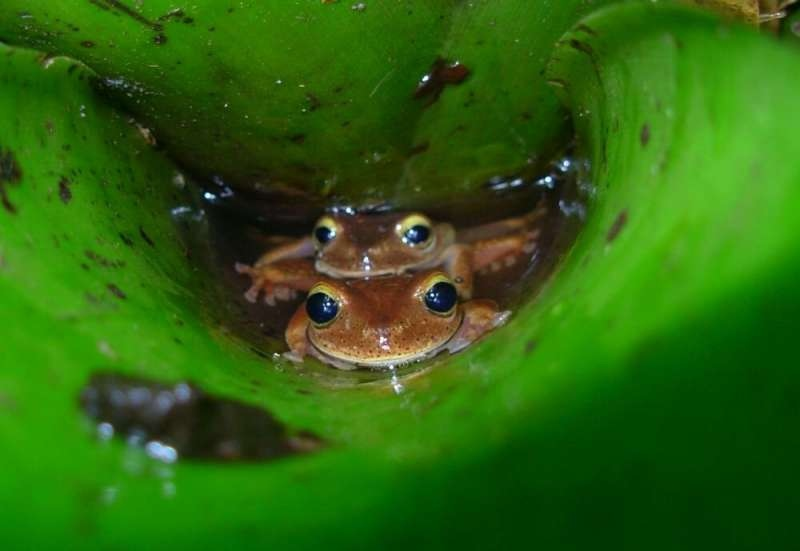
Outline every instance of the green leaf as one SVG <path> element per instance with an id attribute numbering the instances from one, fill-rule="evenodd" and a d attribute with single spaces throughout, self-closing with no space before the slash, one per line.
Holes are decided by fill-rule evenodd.
<path id="1" fill-rule="evenodd" d="M 243 2 L 232 4 L 204 0 L 176 8 L 174 1 L 154 0 L 137 6 L 108 0 L 75 3 L 8 0 L 0 16 L 0 36 L 7 41 L 82 60 L 100 75 L 104 88 L 143 124 L 151 128 L 173 157 L 197 175 L 219 175 L 228 183 L 243 190 L 291 190 L 338 196 L 348 201 L 383 200 L 404 204 L 451 200 L 455 194 L 477 190 L 491 176 L 540 169 L 566 137 L 566 118 L 543 80 L 543 68 L 554 41 L 589 8 L 583 0 L 564 0 L 547 7 L 525 0 L 461 2 L 450 0 L 367 2 L 360 12 L 349 2 Z M 463 84 L 448 86 L 439 100 L 428 106 L 429 98 L 414 99 L 416 85 L 439 57 L 463 63 L 471 72 Z"/>
<path id="2" fill-rule="evenodd" d="M 16 213 L 0 210 L 0 454 L 5 471 L 0 480 L 3 540 L 10 547 L 138 547 L 171 544 L 189 548 L 309 547 L 322 541 L 330 548 L 420 547 L 663 548 L 780 548 L 795 540 L 798 375 L 794 342 L 800 303 L 795 277 L 800 269 L 798 202 L 800 171 L 792 145 L 800 117 L 794 107 L 800 83 L 798 52 L 767 37 L 684 9 L 642 3 L 605 10 L 585 20 L 559 43 L 548 75 L 570 109 L 596 188 L 584 230 L 551 281 L 502 330 L 450 360 L 443 358 L 395 395 L 388 382 L 365 383 L 262 359 L 225 329 L 226 314 L 212 275 L 196 268 L 202 259 L 189 259 L 169 209 L 189 201 L 174 188 L 175 169 L 125 121 L 98 101 L 87 86 L 87 72 L 60 59 L 42 64 L 35 54 L 11 49 L 0 50 L 0 142 L 5 192 Z M 133 469 L 125 443 L 97 443 L 77 407 L 77 395 L 91 372 L 103 369 L 168 381 L 189 377 L 209 391 L 267 408 L 288 425 L 315 431 L 329 443 L 320 453 L 272 463 L 239 465 L 181 462 L 169 468 L 141 460 Z M 62 176 L 69 179 L 70 201 L 58 186 Z"/>

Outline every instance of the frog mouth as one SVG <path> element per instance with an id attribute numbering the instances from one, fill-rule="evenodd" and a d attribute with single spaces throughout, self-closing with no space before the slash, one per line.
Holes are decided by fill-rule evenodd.
<path id="1" fill-rule="evenodd" d="M 459 312 L 460 319 L 454 331 L 444 339 L 420 350 L 405 354 L 381 356 L 365 360 L 362 356 L 338 353 L 334 354 L 328 350 L 313 337 L 311 333 L 307 332 L 307 336 L 314 354 L 322 361 L 343 369 L 353 369 L 357 367 L 396 367 L 429 359 L 447 348 L 448 343 L 457 335 L 463 323 L 463 313 Z"/>
<path id="2" fill-rule="evenodd" d="M 435 255 L 430 258 L 408 263 L 400 267 L 390 267 L 378 268 L 368 262 L 362 263 L 363 269 L 343 269 L 332 266 L 324 260 L 319 257 L 315 262 L 315 269 L 319 272 L 334 278 L 353 279 L 357 279 L 367 277 L 377 277 L 403 274 L 409 272 L 415 272 L 424 269 L 430 268 L 441 264 L 441 259 Z"/>
<path id="3" fill-rule="evenodd" d="M 345 270 L 333 267 L 321 260 L 317 260 L 315 264 L 315 269 L 319 272 L 334 278 L 354 279 L 363 278 L 367 276 L 374 277 L 394 275 L 398 275 L 406 270 L 393 269 L 389 268 L 379 269 Z"/>

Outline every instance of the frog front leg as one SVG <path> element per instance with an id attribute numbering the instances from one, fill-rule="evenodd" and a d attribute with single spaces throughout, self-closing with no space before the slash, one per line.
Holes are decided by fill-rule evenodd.
<path id="1" fill-rule="evenodd" d="M 235 263 L 235 270 L 239 273 L 250 275 L 253 283 L 244 296 L 249 302 L 256 302 L 260 292 L 265 291 L 265 301 L 273 306 L 276 298 L 285 300 L 291 297 L 294 291 L 306 291 L 313 285 L 316 274 L 312 258 L 315 251 L 313 242 L 311 238 L 302 238 L 271 250 L 260 257 L 253 266 L 240 263 Z"/>
<path id="2" fill-rule="evenodd" d="M 308 352 L 311 346 L 309 341 L 307 332 L 310 322 L 309 317 L 303 304 L 296 311 L 288 323 L 285 333 L 285 338 L 286 342 L 289 347 L 289 351 L 284 353 L 284 357 L 294 362 L 301 362 Z"/>
<path id="3" fill-rule="evenodd" d="M 500 311 L 496 302 L 486 299 L 476 299 L 462 303 L 463 315 L 462 322 L 457 332 L 446 345 L 446 349 L 452 354 L 458 352 L 477 340 L 490 331 L 504 324 L 511 315 L 511 311 Z"/>
<path id="4" fill-rule="evenodd" d="M 462 244 L 455 243 L 449 246 L 443 253 L 443 267 L 446 272 L 456 287 L 459 297 L 463 300 L 467 300 L 471 298 L 472 294 L 474 279 L 473 256 L 472 245 Z"/>

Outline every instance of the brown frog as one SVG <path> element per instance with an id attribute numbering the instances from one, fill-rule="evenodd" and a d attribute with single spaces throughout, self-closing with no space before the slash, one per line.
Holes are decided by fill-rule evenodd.
<path id="1" fill-rule="evenodd" d="M 455 353 L 507 321 L 510 312 L 500 311 L 495 301 L 479 299 L 460 302 L 455 284 L 443 271 L 427 270 L 419 273 L 354 280 L 321 279 L 312 286 L 306 299 L 289 322 L 285 335 L 290 351 L 286 356 L 293 361 L 300 361 L 308 354 L 341 369 L 354 369 L 359 366 L 392 367 L 429 358 L 445 350 Z"/>
<path id="2" fill-rule="evenodd" d="M 252 285 L 244 296 L 254 303 L 262 290 L 268 303 L 288 295 L 287 290 L 307 291 L 320 274 L 339 279 L 395 275 L 437 267 L 441 267 L 453 280 L 461 298 L 468 299 L 472 296 L 474 273 L 501 260 L 513 260 L 522 253 L 529 253 L 534 250 L 539 229 L 532 229 L 532 223 L 545 212 L 542 207 L 525 216 L 507 219 L 458 232 L 449 223 L 435 223 L 421 213 L 329 214 L 322 216 L 315 225 L 311 235 L 282 245 L 262 255 L 253 266 L 237 263 L 236 270 L 251 277 Z"/>

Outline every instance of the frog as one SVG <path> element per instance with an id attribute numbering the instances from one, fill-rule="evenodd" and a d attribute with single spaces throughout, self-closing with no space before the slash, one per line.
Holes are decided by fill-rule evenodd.
<path id="1" fill-rule="evenodd" d="M 511 312 L 501 310 L 495 301 L 487 299 L 460 300 L 455 282 L 442 270 L 427 270 L 419 272 L 384 276 L 375 278 L 346 280 L 322 277 L 311 287 L 305 300 L 291 318 L 284 335 L 290 351 L 284 356 L 295 362 L 301 362 L 308 354 L 339 369 L 350 370 L 361 367 L 376 368 L 391 368 L 428 359 L 444 351 L 455 354 L 506 322 Z"/>
<path id="2" fill-rule="evenodd" d="M 532 223 L 544 213 L 544 207 L 538 207 L 524 216 L 506 219 L 457 232 L 450 223 L 433 221 L 421 212 L 361 213 L 327 213 L 318 219 L 310 235 L 290 241 L 264 253 L 253 265 L 235 263 L 236 272 L 251 276 L 252 284 L 243 296 L 249 301 L 255 303 L 263 290 L 267 304 L 274 304 L 275 298 L 293 296 L 295 291 L 306 292 L 320 274 L 336 279 L 351 279 L 401 274 L 440 267 L 452 278 L 462 299 L 472 299 L 474 274 L 489 266 L 504 262 L 507 266 L 522 254 L 534 252 L 539 231 Z"/>

